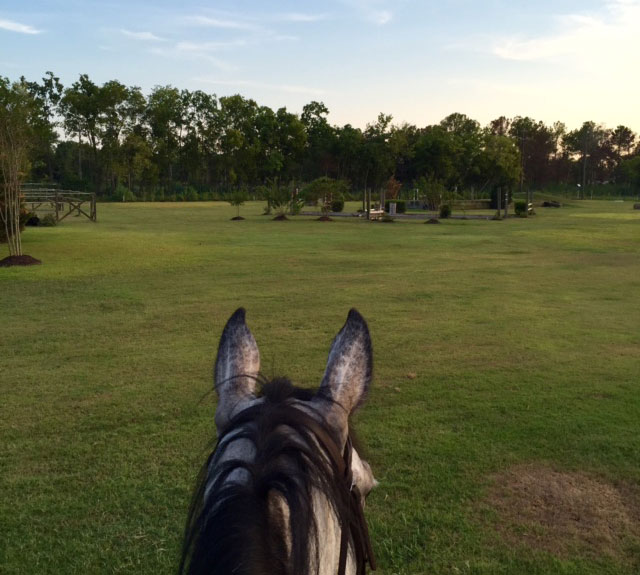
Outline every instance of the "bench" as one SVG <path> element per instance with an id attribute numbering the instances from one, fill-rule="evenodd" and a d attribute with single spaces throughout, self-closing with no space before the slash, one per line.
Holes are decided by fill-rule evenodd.
<path id="1" fill-rule="evenodd" d="M 378 220 L 385 214 L 384 210 L 370 210 L 369 213 L 369 218 L 371 221 Z"/>

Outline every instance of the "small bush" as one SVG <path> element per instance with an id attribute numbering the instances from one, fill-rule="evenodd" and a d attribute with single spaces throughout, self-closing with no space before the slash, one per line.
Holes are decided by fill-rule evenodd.
<path id="1" fill-rule="evenodd" d="M 42 227 L 53 227 L 57 225 L 56 217 L 52 214 L 47 214 L 42 218 L 40 219 L 39 226 Z"/>
<path id="2" fill-rule="evenodd" d="M 291 215 L 296 215 L 300 214 L 301 211 L 304 204 L 304 202 L 301 198 L 297 197 L 292 199 L 290 206 L 290 211 Z"/>
<path id="3" fill-rule="evenodd" d="M 331 202 L 331 211 L 334 212 L 342 212 L 344 208 L 344 199 L 336 199 Z"/>
<path id="4" fill-rule="evenodd" d="M 514 202 L 514 204 L 515 214 L 520 217 L 527 217 L 528 215 L 528 203 L 525 201 L 519 201 L 521 200 Z"/>
<path id="5" fill-rule="evenodd" d="M 398 214 L 402 214 L 406 213 L 406 204 L 405 200 L 399 200 L 395 199 L 397 200 L 386 200 L 385 203 L 385 212 L 389 212 L 390 207 L 390 203 L 392 203 L 392 202 L 396 204 L 396 213 Z"/>
<path id="6" fill-rule="evenodd" d="M 450 205 L 446 204 L 442 204 L 440 207 L 439 212 L 439 217 L 445 219 L 449 217 L 452 214 Z"/>
<path id="7" fill-rule="evenodd" d="M 186 189 L 183 193 L 185 202 L 186 201 L 199 201 L 200 197 L 198 191 L 192 187 L 188 186 Z"/>

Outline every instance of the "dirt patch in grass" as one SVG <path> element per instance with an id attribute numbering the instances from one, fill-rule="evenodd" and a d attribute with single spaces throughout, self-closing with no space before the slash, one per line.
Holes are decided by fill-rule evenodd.
<path id="1" fill-rule="evenodd" d="M 520 465 L 494 476 L 487 503 L 499 515 L 496 527 L 502 539 L 510 544 L 525 545 L 531 548 L 544 550 L 560 557 L 574 555 L 596 557 L 607 556 L 620 561 L 640 564 L 640 489 L 628 486 L 611 484 L 581 472 L 564 472 L 540 465 Z"/>
<path id="2" fill-rule="evenodd" d="M 35 265 L 41 264 L 41 261 L 28 255 L 21 255 L 19 256 L 10 256 L 6 257 L 0 261 L 0 267 L 22 266 L 26 266 Z"/>

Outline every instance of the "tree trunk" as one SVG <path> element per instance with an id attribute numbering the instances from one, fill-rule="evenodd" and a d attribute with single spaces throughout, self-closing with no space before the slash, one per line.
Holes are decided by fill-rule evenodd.
<path id="1" fill-rule="evenodd" d="M 585 197 L 586 184 L 587 176 L 587 153 L 583 154 L 582 171 L 582 186 L 580 195 L 580 199 L 584 199 Z"/>

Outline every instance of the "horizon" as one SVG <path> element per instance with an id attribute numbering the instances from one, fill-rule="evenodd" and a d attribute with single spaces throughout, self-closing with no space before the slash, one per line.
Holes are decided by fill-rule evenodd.
<path id="1" fill-rule="evenodd" d="M 406 0 L 393 3 L 382 0 L 338 0 L 306 3 L 303 8 L 289 0 L 278 0 L 268 12 L 257 1 L 221 2 L 215 11 L 189 1 L 177 8 L 167 1 L 112 3 L 36 0 L 26 9 L 15 0 L 8 0 L 0 11 L 0 74 L 17 81 L 21 75 L 36 82 L 51 70 L 67 88 L 85 72 L 96 85 L 115 79 L 128 86 L 139 86 L 146 96 L 156 86 L 170 85 L 192 91 L 201 90 L 219 97 L 238 94 L 274 109 L 282 108 L 300 114 L 305 103 L 322 101 L 329 110 L 328 122 L 339 127 L 348 124 L 363 129 L 382 113 L 392 115 L 395 126 L 406 123 L 421 127 L 436 124 L 452 113 L 462 113 L 485 126 L 498 117 L 526 116 L 550 126 L 558 120 L 573 131 L 589 120 L 612 130 L 620 124 L 640 133 L 640 80 L 634 72 L 632 55 L 640 53 L 640 0 L 539 2 L 535 7 L 497 2 L 478 4 L 459 0 L 443 6 Z"/>

